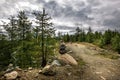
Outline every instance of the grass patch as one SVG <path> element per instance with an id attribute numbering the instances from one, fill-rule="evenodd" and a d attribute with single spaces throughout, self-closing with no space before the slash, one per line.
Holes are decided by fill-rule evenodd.
<path id="1" fill-rule="evenodd" d="M 120 56 L 118 54 L 114 53 L 102 52 L 104 53 L 100 53 L 99 55 L 105 57 L 106 58 L 115 59 L 115 60 L 120 58 Z"/>
<path id="2" fill-rule="evenodd" d="M 78 59 L 80 60 L 77 60 L 79 66 L 81 66 L 81 67 L 86 65 L 86 64 L 82 59 Z"/>

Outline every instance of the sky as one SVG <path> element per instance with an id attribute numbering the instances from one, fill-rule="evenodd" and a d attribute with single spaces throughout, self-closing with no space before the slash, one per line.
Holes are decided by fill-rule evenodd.
<path id="1" fill-rule="evenodd" d="M 103 31 L 109 29 L 115 30 L 114 29 L 120 30 L 120 0 L 0 0 L 0 20 L 8 21 L 7 20 L 7 18 L 11 16 L 9 15 L 17 15 L 17 13 L 21 10 L 25 10 L 29 13 L 33 11 L 42 11 L 43 8 L 45 8 L 47 13 L 52 17 L 52 21 L 54 24 L 55 28 L 58 33 L 58 31 L 65 32 L 74 32 L 77 26 L 78 27 L 87 30 L 89 26 L 90 27 L 95 31 Z M 33 17 L 30 13 L 28 16 L 32 19 Z M 1 21 L 0 24 L 2 24 Z"/>

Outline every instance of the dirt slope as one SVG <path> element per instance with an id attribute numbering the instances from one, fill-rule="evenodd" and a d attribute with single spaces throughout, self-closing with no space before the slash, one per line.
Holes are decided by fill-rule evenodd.
<path id="1" fill-rule="evenodd" d="M 92 80 L 90 79 L 95 80 L 120 80 L 120 60 L 114 60 L 106 58 L 96 55 L 97 54 L 99 54 L 99 50 L 95 48 L 97 47 L 96 46 L 92 46 L 92 48 L 89 44 L 85 44 L 71 43 L 73 44 L 68 43 L 67 45 L 69 49 L 73 51 L 73 52 L 76 56 L 80 56 L 78 57 L 84 59 L 82 60 L 86 62 L 88 67 L 87 66 L 86 73 L 83 75 L 86 76 L 85 80 Z M 92 76 L 92 78 L 88 77 L 91 76 Z"/>

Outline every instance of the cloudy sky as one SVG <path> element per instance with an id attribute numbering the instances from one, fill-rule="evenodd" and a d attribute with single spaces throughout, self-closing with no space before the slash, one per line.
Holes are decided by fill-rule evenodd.
<path id="1" fill-rule="evenodd" d="M 104 30 L 109 28 L 110 29 L 116 29 L 118 30 L 120 26 L 120 0 L 0 0 L 0 20 L 5 20 L 11 15 L 16 15 L 19 10 L 25 10 L 28 12 L 32 12 L 33 10 L 37 10 L 42 11 L 43 6 L 45 9 L 46 7 L 46 11 L 52 18 L 53 23 L 57 30 L 65 32 L 67 31 L 68 32 L 70 31 L 71 33 L 74 29 L 75 31 L 76 26 L 78 26 L 82 28 L 86 29 L 90 26 L 93 30 L 100 30 L 98 31 Z M 32 18 L 32 16 L 30 15 L 28 16 Z"/>

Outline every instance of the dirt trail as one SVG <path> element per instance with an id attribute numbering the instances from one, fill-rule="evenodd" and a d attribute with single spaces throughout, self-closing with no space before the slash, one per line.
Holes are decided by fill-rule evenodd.
<path id="1" fill-rule="evenodd" d="M 91 47 L 94 49 L 89 49 L 91 48 L 87 46 L 89 45 L 84 44 L 80 44 L 74 43 L 72 44 L 67 44 L 68 48 L 73 51 L 73 53 L 77 56 L 78 56 L 83 59 L 83 62 L 84 60 L 87 64 L 88 68 L 86 71 L 87 71 L 87 75 L 90 75 L 94 77 L 93 79 L 96 80 L 120 80 L 120 60 L 114 60 L 107 58 L 105 58 L 94 54 L 98 54 L 100 52 L 95 49 L 97 47 L 93 46 Z M 89 78 L 86 80 L 90 80 Z"/>

